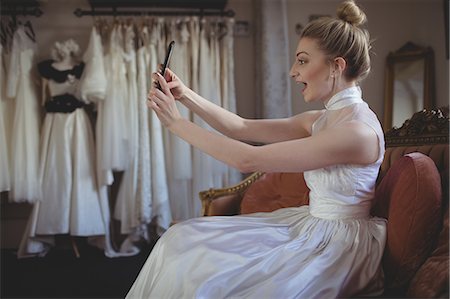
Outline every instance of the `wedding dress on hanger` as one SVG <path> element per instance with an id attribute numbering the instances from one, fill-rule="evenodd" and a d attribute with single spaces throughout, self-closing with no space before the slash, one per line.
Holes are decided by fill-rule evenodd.
<path id="1" fill-rule="evenodd" d="M 11 134 L 10 161 L 10 177 L 11 189 L 9 193 L 9 200 L 13 202 L 35 202 L 41 198 L 41 191 L 39 179 L 39 145 L 41 121 L 40 116 L 41 110 L 39 104 L 35 82 L 33 69 L 36 51 L 36 44 L 29 38 L 24 29 L 23 26 L 19 26 L 15 32 L 13 38 L 7 74 L 6 96 L 14 101 L 14 116 Z"/>

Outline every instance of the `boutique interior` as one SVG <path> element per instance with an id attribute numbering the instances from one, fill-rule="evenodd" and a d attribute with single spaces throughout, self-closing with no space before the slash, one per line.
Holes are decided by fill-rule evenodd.
<path id="1" fill-rule="evenodd" d="M 124 298 L 156 241 L 172 224 L 204 215 L 199 193 L 214 188 L 225 188 L 239 183 L 248 175 L 210 157 L 169 132 L 146 105 L 147 95 L 152 83 L 152 75 L 164 61 L 169 42 L 176 41 L 169 66 L 192 89 L 221 107 L 247 118 L 277 118 L 290 116 L 313 109 L 323 109 L 320 103 L 305 103 L 299 87 L 289 76 L 300 32 L 309 21 L 321 16 L 334 15 L 338 0 L 73 0 L 1 0 L 0 178 L 1 222 L 1 298 L 45 298 Z M 382 122 L 385 130 L 400 125 L 415 112 L 427 108 L 448 106 L 449 97 L 448 22 L 448 0 L 359 0 L 369 19 L 367 26 L 373 40 L 371 74 L 361 85 L 365 100 Z M 412 104 L 387 99 L 386 82 L 389 57 L 406 49 L 431 50 L 433 87 L 428 98 L 418 99 Z M 409 67 L 405 74 L 414 86 L 404 92 L 423 93 L 423 63 Z M 180 114 L 201 126 L 213 130 L 208 124 L 180 104 Z"/>

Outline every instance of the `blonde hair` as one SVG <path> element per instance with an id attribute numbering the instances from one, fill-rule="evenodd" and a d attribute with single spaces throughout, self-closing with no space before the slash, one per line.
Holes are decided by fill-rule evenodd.
<path id="1" fill-rule="evenodd" d="M 320 48 L 331 59 L 338 57 L 344 58 L 347 64 L 344 75 L 347 79 L 352 80 L 360 81 L 366 77 L 370 71 L 370 58 L 369 54 L 370 46 L 370 37 L 368 31 L 359 27 L 366 22 L 366 15 L 356 4 L 353 0 L 346 0 L 340 4 L 337 10 L 337 18 L 323 17 L 310 22 L 302 31 L 301 38 L 306 37 L 311 38 L 317 41 Z"/>

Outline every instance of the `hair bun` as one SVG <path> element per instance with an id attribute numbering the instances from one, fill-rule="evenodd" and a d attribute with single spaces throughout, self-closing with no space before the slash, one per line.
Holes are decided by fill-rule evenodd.
<path id="1" fill-rule="evenodd" d="M 353 0 L 346 0 L 340 4 L 337 10 L 337 14 L 338 18 L 352 25 L 357 26 L 364 24 L 366 21 L 366 16 L 365 14 L 358 6 Z"/>

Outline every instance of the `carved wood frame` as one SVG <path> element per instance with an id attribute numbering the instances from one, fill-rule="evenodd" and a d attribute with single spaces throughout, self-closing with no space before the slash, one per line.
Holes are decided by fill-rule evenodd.
<path id="1" fill-rule="evenodd" d="M 431 47 L 424 48 L 409 42 L 395 52 L 390 52 L 386 58 L 385 81 L 384 115 L 383 127 L 387 130 L 392 127 L 394 86 L 395 68 L 395 64 L 398 63 L 410 61 L 414 61 L 424 59 L 424 95 L 423 93 L 424 100 L 423 104 L 424 109 L 429 109 L 433 108 L 434 102 L 434 53 Z"/>
<path id="2" fill-rule="evenodd" d="M 424 109 L 421 111 L 415 113 L 410 119 L 406 120 L 400 128 L 392 128 L 385 133 L 385 137 L 386 147 L 393 147 L 398 146 L 434 144 L 449 143 L 449 106 L 435 109 Z"/>

